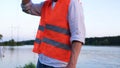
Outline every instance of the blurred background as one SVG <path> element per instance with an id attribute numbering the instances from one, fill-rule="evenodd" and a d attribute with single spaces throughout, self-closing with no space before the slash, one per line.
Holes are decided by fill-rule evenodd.
<path id="1" fill-rule="evenodd" d="M 81 0 L 83 6 L 85 19 L 86 33 L 86 43 L 83 47 L 81 53 L 79 57 L 79 62 L 78 60 L 77 68 L 120 68 L 120 44 L 120 0 Z M 35 36 L 38 26 L 40 18 L 40 17 L 27 14 L 23 12 L 22 13 L 21 5 L 21 1 L 23 0 L 0 0 L 0 68 L 21 68 L 25 66 L 25 64 L 31 65 L 34 67 L 37 61 L 38 56 L 37 55 L 37 54 L 32 53 L 33 42 L 35 38 Z M 33 3 L 39 3 L 41 2 L 45 0 L 32 0 Z"/>

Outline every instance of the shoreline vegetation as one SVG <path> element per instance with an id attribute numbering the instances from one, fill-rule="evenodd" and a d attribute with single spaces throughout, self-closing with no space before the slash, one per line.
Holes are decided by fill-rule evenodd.
<path id="1" fill-rule="evenodd" d="M 18 68 L 36 68 L 35 64 L 31 62 L 29 63 L 24 65 L 23 67 L 21 66 L 15 67 Z"/>
<path id="2" fill-rule="evenodd" d="M 114 46 L 112 45 L 116 46 L 120 46 L 120 36 L 109 36 L 107 37 L 96 37 L 86 38 L 85 41 L 85 45 L 99 46 Z M 34 44 L 34 40 L 31 40 L 19 41 L 18 42 L 13 39 L 10 39 L 12 40 L 1 42 L 0 41 L 0 46 L 16 46 L 29 45 L 33 45 Z"/>

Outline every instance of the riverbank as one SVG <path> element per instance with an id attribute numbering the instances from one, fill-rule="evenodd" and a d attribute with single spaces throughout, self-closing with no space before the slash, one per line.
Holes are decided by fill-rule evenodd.
<path id="1" fill-rule="evenodd" d="M 86 38 L 85 41 L 85 45 L 99 46 L 120 46 L 120 36 L 111 36 L 107 37 L 96 37 Z M 1 41 L 0 46 L 16 46 L 29 45 L 33 45 L 34 44 L 34 40 L 30 40 L 20 41 L 15 41 L 14 39 L 10 39 L 12 40 L 2 42 Z"/>

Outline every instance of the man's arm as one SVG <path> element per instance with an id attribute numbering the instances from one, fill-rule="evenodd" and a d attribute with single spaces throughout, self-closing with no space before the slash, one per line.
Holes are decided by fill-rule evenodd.
<path id="1" fill-rule="evenodd" d="M 71 36 L 71 40 L 70 38 L 72 47 L 71 52 L 71 57 L 69 62 L 66 68 L 76 68 L 77 60 L 78 60 L 78 56 L 79 56 L 82 45 L 83 44 L 85 43 L 85 30 L 84 19 L 82 7 L 81 3 L 78 2 L 78 0 L 71 0 L 70 7 L 69 5 L 69 10 L 68 19 L 70 28 Z"/>
<path id="2" fill-rule="evenodd" d="M 45 2 L 42 2 L 38 4 L 34 4 L 30 1 L 32 0 L 22 0 L 22 4 L 21 5 L 23 12 L 33 15 L 40 16 L 41 12 L 41 9 L 44 3 Z"/>
<path id="3" fill-rule="evenodd" d="M 73 41 L 72 45 L 72 49 L 71 56 L 70 60 L 66 68 L 76 68 L 77 60 L 78 60 L 78 56 L 79 56 L 82 45 L 82 43 L 78 41 Z"/>

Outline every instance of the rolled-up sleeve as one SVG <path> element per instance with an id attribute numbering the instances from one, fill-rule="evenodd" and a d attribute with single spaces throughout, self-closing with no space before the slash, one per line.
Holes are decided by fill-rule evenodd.
<path id="1" fill-rule="evenodd" d="M 70 28 L 71 36 L 70 40 L 72 43 L 75 39 L 75 41 L 79 41 L 83 43 L 85 43 L 85 29 L 84 18 L 83 11 L 81 3 L 77 0 L 71 0 L 69 8 L 68 17 L 69 24 Z"/>
<path id="2" fill-rule="evenodd" d="M 42 2 L 38 4 L 33 4 L 31 1 L 25 5 L 21 4 L 21 5 L 23 12 L 33 15 L 40 16 L 41 14 L 41 9 L 44 3 L 45 2 Z"/>

